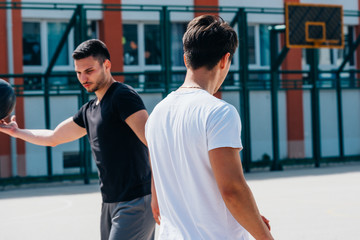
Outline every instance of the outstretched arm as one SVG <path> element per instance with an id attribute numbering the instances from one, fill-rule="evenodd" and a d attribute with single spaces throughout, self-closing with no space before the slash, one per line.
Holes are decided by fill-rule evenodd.
<path id="1" fill-rule="evenodd" d="M 0 131 L 13 137 L 22 139 L 26 141 L 37 145 L 48 146 L 55 146 L 64 143 L 72 141 L 82 137 L 86 134 L 86 129 L 79 126 L 74 122 L 72 117 L 69 118 L 60 123 L 54 130 L 38 129 L 22 129 L 18 128 L 16 121 L 15 116 L 12 116 L 11 120 L 8 124 L 3 120 L 1 120 L 0 125 Z"/>
<path id="2" fill-rule="evenodd" d="M 227 207 L 235 219 L 256 239 L 266 240 L 273 239 L 268 229 L 267 224 L 260 214 L 250 188 L 248 186 L 244 177 L 239 153 L 239 149 L 227 147 L 217 148 L 209 151 L 209 155 L 210 161 L 218 187 Z"/>

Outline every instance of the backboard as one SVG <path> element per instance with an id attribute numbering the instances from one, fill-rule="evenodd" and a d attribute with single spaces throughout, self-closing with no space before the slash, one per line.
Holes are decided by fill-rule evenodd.
<path id="1" fill-rule="evenodd" d="M 286 3 L 285 6 L 286 40 L 286 46 L 289 48 L 344 48 L 343 22 L 343 10 L 341 5 L 326 5 L 312 4 L 290 3 Z"/>

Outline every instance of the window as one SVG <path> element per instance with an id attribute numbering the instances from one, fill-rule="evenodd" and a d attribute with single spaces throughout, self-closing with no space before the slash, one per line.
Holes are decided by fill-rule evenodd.
<path id="1" fill-rule="evenodd" d="M 124 65 L 124 72 L 160 71 L 162 62 L 162 43 L 160 27 L 159 23 L 124 23 L 123 28 Z M 171 65 L 173 70 L 185 70 L 185 66 L 183 60 L 183 56 L 182 37 L 186 29 L 186 23 L 171 23 L 171 38 L 170 42 L 171 50 Z M 137 88 L 149 89 L 150 88 L 160 88 L 164 86 L 164 80 L 162 74 L 158 73 L 149 73 L 145 75 L 141 74 L 125 75 L 125 83 Z M 184 78 L 184 74 L 173 74 L 172 81 L 178 85 L 179 81 L 183 82 Z"/>
<path id="2" fill-rule="evenodd" d="M 267 25 L 261 25 L 259 26 L 260 36 L 260 65 L 263 66 L 269 66 L 270 64 L 270 33 L 268 29 L 269 26 Z"/>
<path id="3" fill-rule="evenodd" d="M 124 65 L 137 65 L 139 64 L 138 57 L 138 29 L 136 24 L 124 24 L 123 27 L 123 41 L 124 61 Z"/>
<path id="4" fill-rule="evenodd" d="M 268 29 L 268 25 L 264 25 L 254 25 L 248 26 L 247 30 L 248 36 L 248 49 L 247 47 L 248 53 L 248 62 L 253 68 L 257 68 L 268 67 L 270 63 L 270 34 Z M 238 37 L 241 38 L 241 36 Z M 241 48 L 241 46 L 238 47 Z"/>
<path id="5" fill-rule="evenodd" d="M 255 26 L 248 26 L 248 31 L 247 29 L 248 35 L 248 63 L 251 64 L 256 64 L 256 53 L 255 36 Z"/>
<path id="6" fill-rule="evenodd" d="M 23 54 L 24 72 L 35 72 L 44 71 L 47 67 L 55 52 L 58 46 L 67 26 L 68 22 L 51 22 L 45 21 L 29 22 L 25 21 L 23 24 Z M 66 70 L 73 70 L 71 58 L 71 50 L 73 47 L 73 33 L 71 32 L 59 55 L 55 65 L 57 67 L 67 67 Z"/>
<path id="7" fill-rule="evenodd" d="M 161 64 L 161 45 L 160 26 L 158 25 L 148 25 L 148 24 L 144 26 L 145 42 L 145 55 L 144 53 L 145 59 L 145 64 L 148 65 L 157 65 Z"/>
<path id="8" fill-rule="evenodd" d="M 66 29 L 68 22 L 66 21 L 51 21 L 43 20 L 33 21 L 25 20 L 23 23 L 23 57 L 24 73 L 41 73 L 45 72 L 55 52 Z M 53 71 L 64 71 L 73 72 L 74 70 L 71 54 L 74 48 L 74 35 L 73 30 L 71 30 L 66 41 L 61 50 L 54 67 Z M 42 89 L 43 79 L 33 77 L 24 79 L 25 87 L 27 89 Z M 72 77 L 51 77 L 50 80 L 51 85 L 70 85 L 78 81 Z M 87 23 L 88 27 L 87 32 L 89 38 L 97 38 L 97 25 L 96 21 L 88 21 Z"/>
<path id="9" fill-rule="evenodd" d="M 350 49 L 350 45 L 351 47 L 354 43 L 353 44 L 354 38 L 354 28 L 352 27 L 344 27 L 344 39 L 345 45 L 343 49 L 338 49 L 335 57 L 337 65 L 339 65 L 341 64 L 348 53 Z M 347 65 L 354 66 L 355 63 L 354 56 L 353 54 L 349 61 Z"/>
<path id="10" fill-rule="evenodd" d="M 53 23 L 48 23 L 47 25 L 48 31 L 47 35 L 48 45 L 48 57 L 49 61 L 51 60 L 56 50 L 65 31 L 67 23 L 55 22 Z M 69 48 L 67 40 L 61 50 L 56 62 L 56 65 L 60 65 L 64 66 L 69 65 Z"/>
<path id="11" fill-rule="evenodd" d="M 334 62 L 333 49 L 325 48 L 320 48 L 318 52 L 319 54 L 319 65 L 330 65 L 334 64 Z"/>
<path id="12" fill-rule="evenodd" d="M 124 71 L 129 72 L 160 71 L 162 62 L 162 45 L 160 24 L 153 22 L 148 23 L 139 22 L 129 22 L 123 24 Z M 270 39 L 268 25 L 252 25 L 248 27 L 248 62 L 251 69 L 267 69 L 270 64 Z M 170 28 L 171 64 L 172 70 L 178 72 L 172 74 L 172 78 L 170 84 L 171 88 L 176 87 L 183 82 L 185 76 L 184 72 L 186 70 L 183 59 L 183 50 L 182 37 L 186 30 L 187 23 L 181 22 L 172 22 Z M 125 76 L 125 82 L 136 88 L 153 88 L 162 87 L 164 83 L 163 75 L 158 73 L 141 74 L 136 73 Z M 224 84 L 233 86 L 239 84 L 239 75 L 236 73 L 231 73 Z M 231 65 L 231 71 L 237 71 L 239 67 L 238 49 L 234 55 Z M 248 78 L 261 81 L 269 79 L 269 74 L 262 74 L 253 74 Z"/>
<path id="13" fill-rule="evenodd" d="M 36 22 L 24 22 L 23 25 L 23 65 L 30 66 L 37 66 L 41 65 L 41 42 L 40 27 L 40 23 Z"/>
<path id="14" fill-rule="evenodd" d="M 184 23 L 173 23 L 171 26 L 171 52 L 172 66 L 181 67 L 185 67 L 183 57 L 183 47 L 182 38 L 186 30 L 187 25 Z"/>
<path id="15" fill-rule="evenodd" d="M 186 70 L 183 57 L 184 52 L 183 51 L 183 47 L 182 38 L 186 30 L 187 24 L 185 23 L 172 23 L 171 26 L 171 59 L 172 69 L 175 70 L 181 70 L 185 71 Z M 172 76 L 172 83 L 171 87 L 175 88 L 182 84 L 185 78 L 185 74 L 183 73 L 173 73 Z"/>

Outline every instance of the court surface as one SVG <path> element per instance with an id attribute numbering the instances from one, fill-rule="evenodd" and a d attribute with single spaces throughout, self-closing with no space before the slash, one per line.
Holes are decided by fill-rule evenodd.
<path id="1" fill-rule="evenodd" d="M 286 240 L 346 240 L 359 239 L 360 231 L 360 163 L 349 163 L 344 165 L 326 166 L 319 168 L 286 169 L 280 172 L 270 172 L 266 171 L 247 173 L 245 176 L 254 194 L 261 213 L 269 219 L 275 239 Z M 79 182 L 73 182 L 24 186 L 18 187 L 8 187 L 0 189 L 0 240 L 34 239 L 39 240 L 58 239 L 95 240 L 99 239 L 99 224 L 101 200 L 98 186 L 95 182 L 86 186 Z"/>

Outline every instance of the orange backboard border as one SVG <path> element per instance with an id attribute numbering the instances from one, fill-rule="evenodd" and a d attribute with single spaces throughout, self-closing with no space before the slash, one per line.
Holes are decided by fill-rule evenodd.
<path id="1" fill-rule="evenodd" d="M 316 4 L 302 3 L 286 2 L 285 5 L 285 23 L 286 27 L 285 31 L 286 39 L 286 46 L 289 48 L 335 48 L 340 49 L 344 48 L 344 42 L 343 21 L 343 7 L 342 5 L 322 4 Z M 289 14 L 288 7 L 290 6 L 300 6 L 317 7 L 340 8 L 341 18 L 341 40 L 342 44 L 337 46 L 331 45 L 300 45 L 290 44 L 289 35 Z M 326 40 L 326 42 L 334 42 L 334 40 Z"/>

